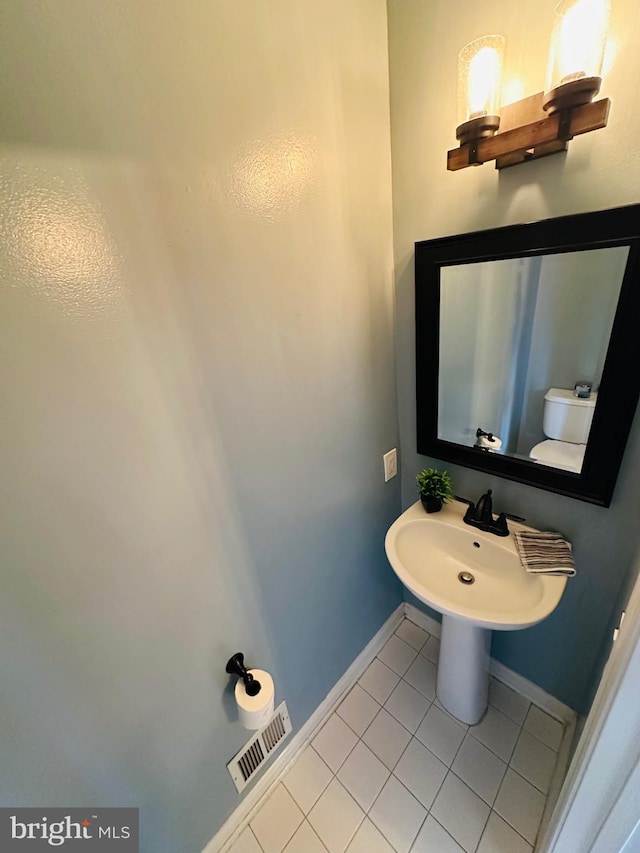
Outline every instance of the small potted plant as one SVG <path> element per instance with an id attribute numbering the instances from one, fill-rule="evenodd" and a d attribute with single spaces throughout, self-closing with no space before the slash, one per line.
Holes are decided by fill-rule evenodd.
<path id="1" fill-rule="evenodd" d="M 416 478 L 419 487 L 420 497 L 424 507 L 428 513 L 439 512 L 442 508 L 443 504 L 453 498 L 452 485 L 450 477 L 446 472 L 432 469 L 425 469 L 418 474 Z"/>

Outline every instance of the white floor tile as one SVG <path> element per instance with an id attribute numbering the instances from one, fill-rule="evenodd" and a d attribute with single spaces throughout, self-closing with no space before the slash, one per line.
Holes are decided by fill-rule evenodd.
<path id="1" fill-rule="evenodd" d="M 393 717 L 385 709 L 381 710 L 363 736 L 362 740 L 388 768 L 392 770 L 409 742 L 412 735 Z"/>
<path id="2" fill-rule="evenodd" d="M 365 814 L 338 780 L 334 779 L 322 795 L 308 816 L 308 820 L 330 853 L 343 853 L 356 832 Z"/>
<path id="3" fill-rule="evenodd" d="M 289 793 L 282 784 L 278 784 L 258 813 L 251 822 L 250 826 L 262 849 L 266 853 L 280 853 L 294 834 L 304 817 L 301 811 Z"/>
<path id="4" fill-rule="evenodd" d="M 428 815 L 412 848 L 410 853 L 464 853 L 463 849 L 446 831 L 435 819 L 432 815 Z"/>
<path id="5" fill-rule="evenodd" d="M 283 783 L 304 814 L 308 813 L 333 777 L 333 773 L 311 746 L 307 746 L 284 777 Z"/>
<path id="6" fill-rule="evenodd" d="M 369 813 L 370 818 L 398 853 L 408 853 L 428 812 L 415 798 L 395 777 L 391 775 Z"/>
<path id="7" fill-rule="evenodd" d="M 533 848 L 494 812 L 492 812 L 482 837 L 477 853 L 533 853 Z"/>
<path id="8" fill-rule="evenodd" d="M 520 730 L 514 722 L 492 706 L 489 705 L 484 718 L 480 723 L 469 728 L 470 733 L 484 744 L 504 761 L 508 763 L 513 752 Z"/>
<path id="9" fill-rule="evenodd" d="M 398 637 L 418 651 L 420 651 L 430 637 L 429 633 L 408 619 L 404 619 L 398 628 L 395 633 Z"/>
<path id="10" fill-rule="evenodd" d="M 489 703 L 502 712 L 520 726 L 522 725 L 527 714 L 530 704 L 529 700 L 519 694 L 496 679 L 492 677 L 489 688 Z"/>
<path id="11" fill-rule="evenodd" d="M 465 736 L 466 730 L 443 711 L 432 705 L 416 732 L 416 737 L 442 761 L 449 767 L 452 763 L 456 753 Z"/>
<path id="12" fill-rule="evenodd" d="M 430 705 L 431 701 L 421 694 L 405 681 L 401 680 L 385 704 L 385 708 L 406 728 L 414 734 L 425 715 Z"/>
<path id="13" fill-rule="evenodd" d="M 394 853 L 394 850 L 377 828 L 369 818 L 365 818 L 348 848 L 346 853 Z"/>
<path id="14" fill-rule="evenodd" d="M 229 850 L 229 853 L 262 853 L 262 850 L 249 826 L 247 826 Z"/>
<path id="15" fill-rule="evenodd" d="M 564 728 L 561 722 L 550 716 L 535 705 L 531 705 L 524 723 L 524 728 L 531 734 L 540 740 L 545 744 L 557 752 L 560 746 L 564 732 Z"/>
<path id="16" fill-rule="evenodd" d="M 361 736 L 372 721 L 380 709 L 380 705 L 359 684 L 355 684 L 349 693 L 338 707 L 337 712 L 339 715 L 357 735 Z"/>
<path id="17" fill-rule="evenodd" d="M 338 772 L 338 778 L 360 806 L 367 812 L 382 789 L 390 774 L 390 770 L 378 759 L 361 740 L 356 746 Z"/>
<path id="18" fill-rule="evenodd" d="M 450 712 L 445 707 L 437 696 L 433 704 L 450 717 L 460 726 L 464 728 L 465 732 L 469 730 L 469 725 L 461 721 L 457 718 Z"/>
<path id="19" fill-rule="evenodd" d="M 413 738 L 404 752 L 394 770 L 394 774 L 422 804 L 426 809 L 430 809 L 448 771 L 447 767 L 432 753 L 415 738 Z"/>
<path id="20" fill-rule="evenodd" d="M 327 848 L 322 843 L 317 835 L 311 826 L 306 820 L 302 823 L 285 849 L 284 853 L 326 853 Z"/>
<path id="21" fill-rule="evenodd" d="M 423 656 L 419 654 L 404 675 L 404 679 L 410 684 L 419 692 L 427 698 L 433 700 L 436 694 L 436 682 L 437 668 L 435 664 Z"/>
<path id="22" fill-rule="evenodd" d="M 353 748 L 358 739 L 354 733 L 342 719 L 334 713 L 313 740 L 312 745 L 321 757 L 335 774 Z"/>
<path id="23" fill-rule="evenodd" d="M 403 676 L 412 662 L 417 657 L 418 651 L 395 635 L 392 635 L 378 655 L 379 659 L 399 675 Z"/>
<path id="24" fill-rule="evenodd" d="M 429 638 L 421 650 L 421 654 L 425 656 L 435 664 L 438 664 L 440 648 L 440 639 L 432 635 Z"/>
<path id="25" fill-rule="evenodd" d="M 451 716 L 435 698 L 438 640 L 406 619 L 349 693 L 302 753 L 231 848 L 232 853 L 381 853 L 532 853 L 565 726 L 496 679 L 491 680 L 489 710 L 479 725 L 468 727 Z"/>
<path id="26" fill-rule="evenodd" d="M 384 704 L 399 681 L 399 676 L 377 658 L 375 658 L 360 678 L 359 683 L 369 694 L 381 704 Z"/>
<path id="27" fill-rule="evenodd" d="M 511 767 L 543 793 L 548 794 L 558 754 L 525 730 L 522 730 L 510 763 Z"/>
<path id="28" fill-rule="evenodd" d="M 451 769 L 459 777 L 477 794 L 488 804 L 492 806 L 506 771 L 507 765 L 485 746 L 469 734 L 467 734 L 456 756 Z"/>
<path id="29" fill-rule="evenodd" d="M 534 845 L 542 816 L 545 803 L 545 796 L 509 767 L 506 774 L 495 802 L 494 808 L 511 826 L 531 844 Z"/>
<path id="30" fill-rule="evenodd" d="M 431 810 L 432 815 L 463 848 L 468 853 L 474 853 L 487 821 L 490 811 L 489 806 L 456 776 L 449 772 Z"/>

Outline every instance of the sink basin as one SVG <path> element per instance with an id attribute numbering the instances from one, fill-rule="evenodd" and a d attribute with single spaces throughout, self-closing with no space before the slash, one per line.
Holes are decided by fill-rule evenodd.
<path id="1" fill-rule="evenodd" d="M 516 550 L 513 535 L 502 538 L 466 525 L 462 520 L 466 507 L 458 502 L 447 503 L 439 513 L 427 514 L 419 501 L 396 520 L 387 533 L 385 544 L 387 556 L 392 567 L 404 585 L 423 602 L 439 612 L 469 620 L 479 627 L 503 630 L 521 629 L 534 625 L 549 615 L 559 603 L 566 584 L 566 577 L 529 574 L 523 568 Z M 475 581 L 467 586 L 457 578 L 460 572 L 471 572 Z M 530 529 L 521 524 L 509 522 L 510 530 Z"/>
<path id="2" fill-rule="evenodd" d="M 448 711 L 467 724 L 477 724 L 487 710 L 491 630 L 516 630 L 533 626 L 548 616 L 558 604 L 566 586 L 566 577 L 527 573 L 521 564 L 513 537 L 513 530 L 532 530 L 519 523 L 509 521 L 510 535 L 503 538 L 464 524 L 463 518 L 466 507 L 458 502 L 447 503 L 439 513 L 427 514 L 419 500 L 397 519 L 388 530 L 384 545 L 390 564 L 402 583 L 420 600 L 443 615 L 437 682 L 437 696 Z"/>

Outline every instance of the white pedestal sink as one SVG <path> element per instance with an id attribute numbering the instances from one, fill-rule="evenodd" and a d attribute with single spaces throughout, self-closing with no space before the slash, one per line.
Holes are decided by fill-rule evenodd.
<path id="1" fill-rule="evenodd" d="M 492 630 L 516 630 L 533 626 L 549 615 L 559 603 L 566 584 L 566 577 L 527 573 L 521 564 L 512 535 L 502 538 L 464 524 L 463 517 L 466 507 L 457 502 L 447 503 L 440 513 L 428 514 L 418 500 L 393 523 L 385 538 L 385 549 L 392 567 L 404 585 L 420 600 L 443 615 L 437 686 L 438 698 L 449 712 L 467 724 L 476 724 L 485 713 L 488 696 L 490 639 Z M 514 522 L 509 522 L 510 529 L 532 529 Z"/>

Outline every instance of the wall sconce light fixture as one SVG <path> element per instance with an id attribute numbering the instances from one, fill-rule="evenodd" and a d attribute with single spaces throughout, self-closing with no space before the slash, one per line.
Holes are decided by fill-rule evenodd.
<path id="1" fill-rule="evenodd" d="M 498 113 L 500 102 L 501 79 L 505 39 L 499 35 L 489 35 L 477 39 L 464 47 L 458 56 L 458 116 L 459 124 L 456 130 L 456 138 L 463 144 L 478 139 L 493 136 L 499 128 L 500 120 Z"/>
<path id="2" fill-rule="evenodd" d="M 461 146 L 448 152 L 447 169 L 456 170 L 494 160 L 498 169 L 567 150 L 567 142 L 574 136 L 607 126 L 610 102 L 607 98 L 592 102 L 601 85 L 601 71 L 606 43 L 611 0 L 561 0 L 556 7 L 549 57 L 546 90 L 498 109 L 505 38 L 494 35 L 479 38 L 464 47 L 458 56 L 458 126 L 455 134 Z"/>

